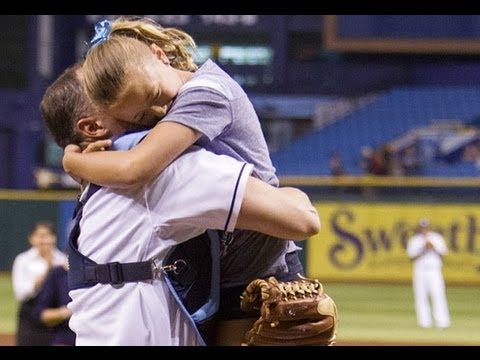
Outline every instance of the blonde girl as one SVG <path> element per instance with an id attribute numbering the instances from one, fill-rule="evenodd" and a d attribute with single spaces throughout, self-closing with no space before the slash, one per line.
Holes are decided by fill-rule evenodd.
<path id="1" fill-rule="evenodd" d="M 253 175 L 273 186 L 279 186 L 258 118 L 250 101 L 240 85 L 212 61 L 208 60 L 199 68 L 194 64 L 191 52 L 195 45 L 193 39 L 181 30 L 162 27 L 153 21 L 143 18 L 134 19 L 120 18 L 111 23 L 105 22 L 99 27 L 83 66 L 84 83 L 87 94 L 103 112 L 121 121 L 132 122 L 139 126 L 154 127 L 143 141 L 129 151 L 105 151 L 82 154 L 77 146 L 66 147 L 63 163 L 65 170 L 72 175 L 103 186 L 118 187 L 128 187 L 133 184 L 149 182 L 171 162 L 194 143 L 218 154 L 228 155 L 236 159 L 251 163 L 255 166 Z M 296 280 L 296 273 L 304 273 L 293 242 L 280 242 L 266 235 L 237 229 L 225 242 L 224 255 L 230 252 L 232 256 L 222 256 L 222 287 L 230 289 L 236 305 L 241 289 L 252 279 L 274 275 L 283 280 Z M 98 147 L 109 146 L 110 142 L 102 142 Z"/>

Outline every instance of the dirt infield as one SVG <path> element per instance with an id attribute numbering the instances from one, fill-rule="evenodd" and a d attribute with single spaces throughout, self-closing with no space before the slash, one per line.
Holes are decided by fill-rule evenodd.
<path id="1" fill-rule="evenodd" d="M 440 344 L 428 343 L 420 343 L 416 344 L 408 343 L 399 343 L 375 341 L 338 341 L 334 346 L 423 346 L 438 345 Z M 15 346 L 15 335 L 10 335 L 0 334 L 0 346 Z"/>
<path id="2" fill-rule="evenodd" d="M 14 335 L 10 335 L 0 334 L 0 346 L 14 346 L 15 344 L 15 337 Z"/>

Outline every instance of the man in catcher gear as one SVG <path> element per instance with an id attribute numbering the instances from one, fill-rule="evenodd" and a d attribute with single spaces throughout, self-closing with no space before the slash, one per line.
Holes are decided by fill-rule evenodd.
<path id="1" fill-rule="evenodd" d="M 227 231 L 232 232 L 234 225 L 255 231 L 272 229 L 272 236 L 303 239 L 319 231 L 318 215 L 306 196 L 297 190 L 269 187 L 266 192 L 249 190 L 251 185 L 263 187 L 257 180 L 247 176 L 253 167 L 247 165 L 247 172 L 240 171 L 241 163 L 221 156 L 223 166 L 218 166 L 218 159 L 213 160 L 214 155 L 199 149 L 192 150 L 170 165 L 185 175 L 181 178 L 189 183 L 211 175 L 222 177 L 216 166 L 225 173 L 232 169 L 233 173 L 227 175 L 228 183 L 214 181 L 215 187 L 235 188 L 234 192 L 226 190 L 231 196 L 241 190 L 249 196 L 236 196 L 230 204 L 229 198 L 218 193 L 218 189 L 212 189 L 210 196 L 197 203 L 198 207 L 185 207 L 188 190 L 192 188 L 165 179 L 171 172 L 163 173 L 153 184 L 158 187 L 145 189 L 147 197 L 138 194 L 145 190 L 139 189 L 129 191 L 99 189 L 86 204 L 81 224 L 83 229 L 78 240 L 79 250 L 101 264 L 88 264 L 108 271 L 107 275 L 112 276 L 112 269 L 145 262 L 143 258 L 154 255 L 152 245 L 158 245 L 164 256 L 166 248 L 186 240 L 205 227 L 217 228 L 224 219 L 228 222 Z M 118 276 L 111 282 L 103 283 L 99 281 L 87 289 L 80 287 L 72 293 L 74 313 L 71 324 L 84 344 L 200 344 L 200 340 L 183 313 L 178 311 L 161 278 L 155 278 L 151 284 L 140 281 L 124 281 Z M 159 209 L 170 205 L 186 217 L 184 222 L 173 221 L 170 227 L 154 227 L 155 235 L 151 239 L 168 241 L 152 244 L 143 237 L 130 237 L 132 216 L 132 208 L 125 206 L 124 200 L 140 211 L 135 199 L 150 199 L 156 189 L 164 195 L 162 201 L 149 202 L 149 212 L 158 210 L 158 216 L 175 216 L 172 212 Z M 79 140 L 95 141 L 100 133 L 106 134 L 113 130 L 107 128 L 109 122 L 118 128 L 122 125 L 116 119 L 97 117 L 84 117 L 84 112 L 74 113 L 79 118 L 69 119 L 76 124 L 83 120 L 82 132 L 89 132 L 88 136 Z M 212 205 L 221 207 L 222 216 L 208 216 L 208 203 L 214 202 L 213 194 L 222 200 Z M 166 194 L 171 186 L 175 186 L 176 201 L 167 201 Z M 57 132 L 58 138 L 65 138 L 65 128 L 48 127 Z M 200 219 L 195 216 L 188 216 L 189 211 L 195 214 L 205 210 L 207 218 Z M 204 165 L 213 169 L 191 173 L 191 169 Z M 212 183 L 212 179 L 196 189 L 203 193 Z M 291 208 L 281 200 L 291 197 L 292 203 L 298 204 Z M 114 254 L 121 257 L 122 263 L 111 263 Z M 123 311 L 126 301 L 133 305 L 127 314 Z M 200 156 L 211 157 L 205 161 L 194 161 L 193 157 Z M 136 219 L 137 225 L 148 220 L 144 215 Z M 141 228 L 148 232 L 152 231 L 150 222 Z M 148 247 L 148 251 L 136 251 L 136 246 Z M 65 89 L 65 95 L 72 100 L 73 93 Z M 173 325 L 170 332 L 165 332 L 167 322 Z M 176 161 L 189 162 L 188 166 L 181 167 Z M 267 218 L 254 214 L 257 210 L 264 213 Z M 54 111 L 58 110 L 59 102 L 50 102 L 55 106 Z M 162 190 L 162 181 L 171 185 Z M 236 182 L 239 170 L 240 174 L 241 182 Z M 115 220 L 116 228 L 108 219 Z M 235 211 L 226 211 L 232 205 Z M 45 115 L 45 102 L 41 112 Z M 81 314 L 77 311 L 80 307 L 84 310 Z M 133 318 L 146 320 L 141 323 Z M 181 196 L 184 206 L 178 201 Z M 81 86 L 71 90 L 81 90 Z M 90 191 L 86 189 L 86 198 Z M 119 316 L 112 316 L 116 311 Z M 104 222 L 102 227 L 98 221 Z M 113 275 L 119 275 L 114 270 Z"/>

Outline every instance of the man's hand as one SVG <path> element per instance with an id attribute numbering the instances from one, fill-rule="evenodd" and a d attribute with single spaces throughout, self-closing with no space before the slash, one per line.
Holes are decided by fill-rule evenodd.
<path id="1" fill-rule="evenodd" d="M 80 153 L 82 152 L 82 148 L 78 145 L 74 144 L 70 144 L 66 146 L 64 150 L 64 156 L 68 154 L 69 153 Z"/>
<path id="2" fill-rule="evenodd" d="M 64 150 L 64 156 L 63 160 L 65 161 L 65 158 L 69 156 L 70 153 L 80 153 L 84 154 L 99 151 L 104 151 L 112 146 L 112 141 L 108 139 L 104 140 L 100 140 L 93 142 L 83 142 L 79 144 L 81 145 L 71 144 L 67 145 Z M 82 178 L 74 176 L 68 171 L 64 164 L 64 171 L 78 183 L 81 185 L 82 189 L 86 184 Z"/>
<path id="3" fill-rule="evenodd" d="M 112 141 L 108 139 L 104 140 L 100 140 L 93 142 L 84 142 L 79 145 L 83 149 L 82 153 L 87 153 L 99 151 L 104 151 L 111 147 L 112 145 Z"/>
<path id="4" fill-rule="evenodd" d="M 433 249 L 433 245 L 431 241 L 428 238 L 425 243 L 425 249 L 427 249 L 428 250 Z"/>
<path id="5" fill-rule="evenodd" d="M 75 144 L 70 144 L 65 147 L 64 152 L 63 161 L 64 163 L 66 156 L 67 158 L 70 153 L 82 153 L 82 151 L 81 147 Z M 84 182 L 81 178 L 73 176 L 66 168 L 63 164 L 64 171 L 75 181 L 81 185 L 82 190 L 84 186 Z"/>

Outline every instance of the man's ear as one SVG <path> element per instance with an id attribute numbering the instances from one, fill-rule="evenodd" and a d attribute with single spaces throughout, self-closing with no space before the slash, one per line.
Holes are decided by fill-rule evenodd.
<path id="1" fill-rule="evenodd" d="M 150 47 L 151 50 L 156 57 L 165 64 L 168 65 L 170 62 L 167 56 L 163 50 L 157 45 L 155 44 L 151 44 Z"/>
<path id="2" fill-rule="evenodd" d="M 104 125 L 102 121 L 100 121 L 95 115 L 90 117 L 82 118 L 77 123 L 77 128 L 82 135 L 86 138 L 97 140 L 108 138 L 110 136 L 109 132 Z"/>

